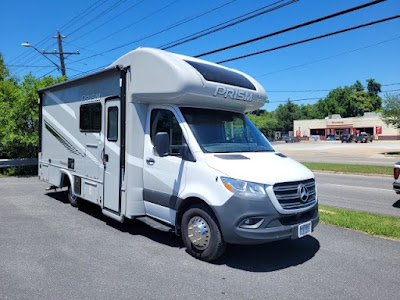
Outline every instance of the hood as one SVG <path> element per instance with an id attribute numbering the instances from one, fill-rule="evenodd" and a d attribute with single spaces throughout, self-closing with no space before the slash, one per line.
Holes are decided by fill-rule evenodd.
<path id="1" fill-rule="evenodd" d="M 298 162 L 279 153 L 273 152 L 255 152 L 251 153 L 223 153 L 219 154 L 215 153 L 211 154 L 205 154 L 207 164 L 212 168 L 224 173 L 228 177 L 241 180 L 272 185 L 281 182 L 299 181 L 314 178 L 314 174 L 307 168 Z"/>

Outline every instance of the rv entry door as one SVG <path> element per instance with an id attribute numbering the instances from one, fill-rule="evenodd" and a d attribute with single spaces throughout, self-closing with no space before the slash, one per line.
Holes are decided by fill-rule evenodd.
<path id="1" fill-rule="evenodd" d="M 104 196 L 103 204 L 104 208 L 112 211 L 116 213 L 120 213 L 120 173 L 121 175 L 120 166 L 120 157 L 121 135 L 121 128 L 120 124 L 121 118 L 120 98 L 106 99 L 105 105 L 104 148 L 102 157 L 104 166 Z"/>

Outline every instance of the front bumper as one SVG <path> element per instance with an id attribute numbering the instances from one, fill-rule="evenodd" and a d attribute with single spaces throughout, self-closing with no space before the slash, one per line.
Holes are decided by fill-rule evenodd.
<path id="1" fill-rule="evenodd" d="M 398 182 L 394 182 L 393 184 L 393 188 L 396 193 L 399 194 L 400 194 L 400 183 Z"/>
<path id="2" fill-rule="evenodd" d="M 285 214 L 279 213 L 274 206 L 268 196 L 255 196 L 250 194 L 240 196 L 236 195 L 232 196 L 223 206 L 213 207 L 215 213 L 218 219 L 224 240 L 228 243 L 235 244 L 260 244 L 285 239 L 294 239 L 298 238 L 298 225 L 310 221 L 312 222 L 312 232 L 319 222 L 318 205 L 317 203 L 301 213 Z M 240 225 L 243 220 L 249 217 L 260 217 L 264 219 L 263 223 L 256 229 L 241 228 Z"/>

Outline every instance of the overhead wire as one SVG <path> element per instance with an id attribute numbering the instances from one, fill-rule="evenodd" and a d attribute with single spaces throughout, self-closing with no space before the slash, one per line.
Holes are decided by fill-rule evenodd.
<path id="1" fill-rule="evenodd" d="M 385 22 L 396 19 L 400 17 L 400 15 L 397 15 L 390 17 L 363 24 L 357 26 L 351 27 L 322 35 L 306 39 L 291 43 L 259 51 L 250 53 L 245 55 L 234 57 L 220 61 L 217 62 L 217 64 L 220 64 L 237 60 L 269 52 L 289 47 L 308 42 L 316 40 L 335 35 L 350 31 L 369 26 Z"/>
<path id="2" fill-rule="evenodd" d="M 85 36 L 86 36 L 94 31 L 98 30 L 101 27 L 109 23 L 114 20 L 118 17 L 119 18 L 124 14 L 128 12 L 140 4 L 144 2 L 144 0 L 142 0 L 125 9 L 121 12 L 119 12 L 118 16 L 113 16 L 115 17 L 110 18 L 104 22 L 94 28 L 75 38 L 71 41 L 69 42 L 73 42 L 80 39 Z"/>
<path id="3" fill-rule="evenodd" d="M 166 50 L 192 41 L 211 34 L 222 30 L 236 25 L 247 21 L 265 14 L 276 10 L 294 3 L 299 0 L 291 0 L 276 6 L 273 6 L 285 0 L 280 0 L 275 2 L 257 9 L 245 14 L 229 20 L 210 27 L 190 35 L 166 44 L 159 47 L 163 50 Z M 269 8 L 271 6 L 275 7 Z"/>
<path id="4" fill-rule="evenodd" d="M 92 24 L 94 20 L 98 20 L 101 17 L 105 17 L 103 16 L 109 13 L 115 9 L 123 3 L 127 1 L 128 0 L 120 0 L 105 9 L 95 16 L 79 27 L 72 31 L 67 34 L 69 36 L 73 35 L 74 33 L 82 29 L 90 24 Z"/>
<path id="5" fill-rule="evenodd" d="M 200 13 L 188 18 L 179 21 L 161 30 L 147 35 L 137 39 L 99 53 L 97 53 L 91 56 L 77 60 L 71 63 L 79 62 L 96 56 L 103 55 L 110 52 L 130 45 L 135 43 L 146 39 L 160 34 L 177 27 L 199 18 L 205 15 L 215 11 L 224 7 L 236 1 L 237 0 L 230 0 L 204 12 Z M 156 13 L 170 6 L 180 0 L 176 0 L 156 11 Z M 137 21 L 138 22 L 143 20 L 155 14 L 153 13 Z M 97 41 L 90 45 L 97 43 Z M 104 38 L 103 39 L 107 38 L 108 36 Z"/>
<path id="6" fill-rule="evenodd" d="M 280 30 L 257 37 L 231 45 L 223 47 L 210 51 L 193 56 L 197 58 L 227 50 L 258 41 L 264 39 L 294 30 L 314 24 L 349 13 L 358 10 L 386 1 L 387 0 L 376 0 L 344 10 L 322 17 L 293 26 Z"/>
<path id="7" fill-rule="evenodd" d="M 281 69 L 266 73 L 253 76 L 256 78 L 260 78 L 268 75 L 275 74 L 281 72 L 290 70 L 295 68 L 302 67 L 307 65 L 334 58 L 351 53 L 352 53 L 369 48 L 375 46 L 379 45 L 399 39 L 400 39 L 400 36 L 394 37 L 396 38 L 386 40 L 376 43 L 361 47 L 351 50 L 343 52 L 330 56 L 322 58 L 308 62 Z"/>

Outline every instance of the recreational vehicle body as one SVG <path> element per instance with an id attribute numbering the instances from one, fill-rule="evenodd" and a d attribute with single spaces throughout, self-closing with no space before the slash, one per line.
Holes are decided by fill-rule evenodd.
<path id="1" fill-rule="evenodd" d="M 99 205 L 105 215 L 119 221 L 136 218 L 154 227 L 181 235 L 188 252 L 198 258 L 208 261 L 218 258 L 224 251 L 226 243 L 245 244 L 258 244 L 282 239 L 299 238 L 312 232 L 319 221 L 317 191 L 313 173 L 301 164 L 275 151 L 268 141 L 246 116 L 245 112 L 256 110 L 266 104 L 266 94 L 262 86 L 251 77 L 238 71 L 198 59 L 149 48 L 140 48 L 121 57 L 105 70 L 39 90 L 40 123 L 39 178 L 55 187 L 68 187 L 68 199 L 76 207 L 83 199 Z"/>

